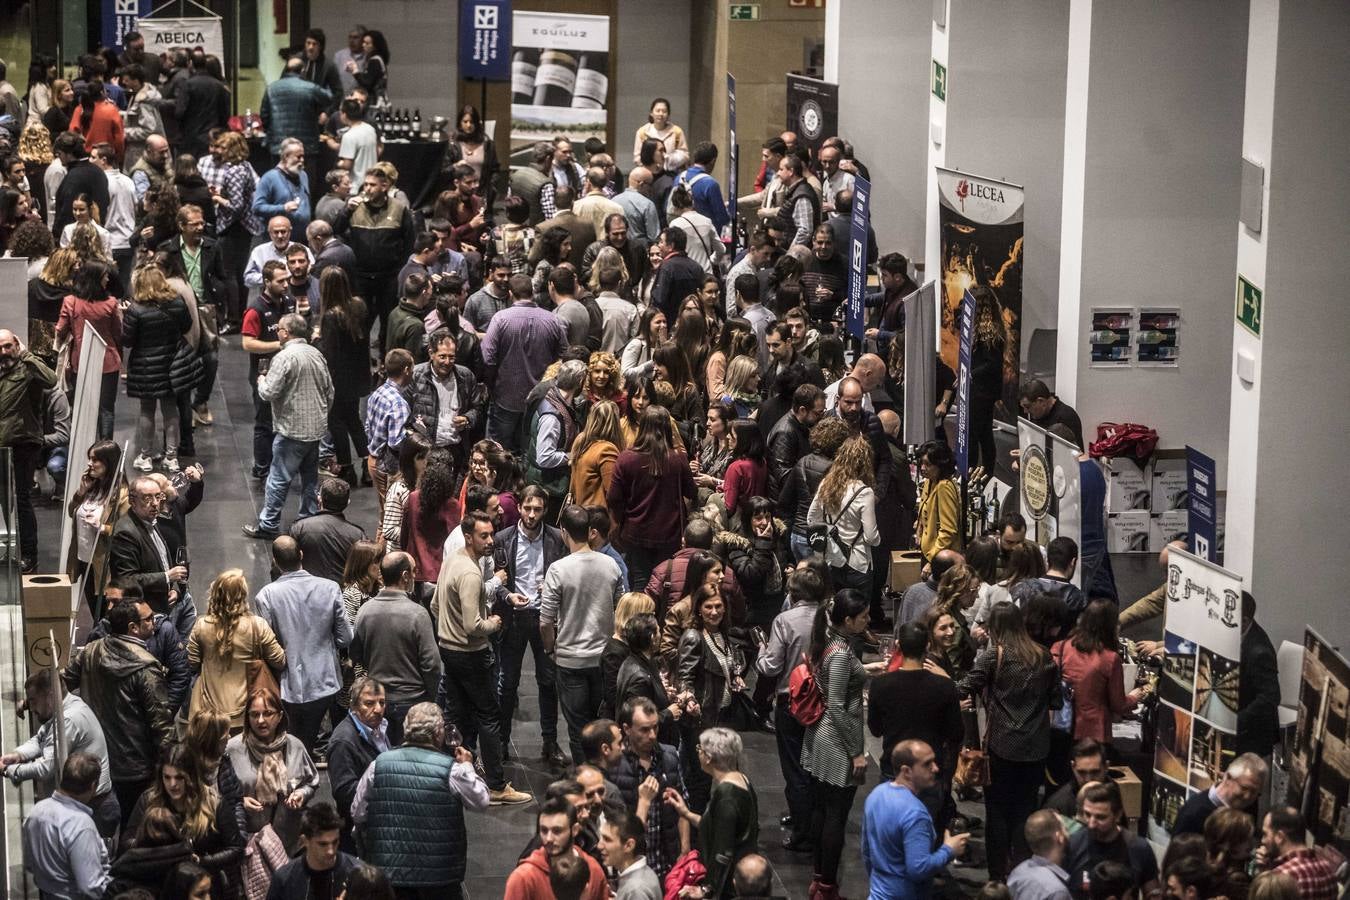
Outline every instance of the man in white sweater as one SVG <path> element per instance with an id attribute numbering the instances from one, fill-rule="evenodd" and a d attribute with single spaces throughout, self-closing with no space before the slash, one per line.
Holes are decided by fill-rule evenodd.
<path id="1" fill-rule="evenodd" d="M 558 692 L 568 729 L 573 763 L 578 765 L 585 761 L 580 740 L 582 727 L 598 717 L 602 690 L 601 659 L 607 642 L 613 631 L 614 608 L 622 591 L 622 578 L 618 565 L 607 555 L 591 550 L 588 541 L 590 515 L 581 506 L 569 505 L 563 509 L 559 524 L 569 555 L 555 562 L 547 571 L 541 593 L 540 630 L 545 650 L 556 662 Z"/>

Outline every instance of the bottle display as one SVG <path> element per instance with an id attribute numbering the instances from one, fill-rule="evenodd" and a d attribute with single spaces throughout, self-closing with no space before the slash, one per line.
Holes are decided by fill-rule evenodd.
<path id="1" fill-rule="evenodd" d="M 603 52 L 586 52 L 581 55 L 577 67 L 571 106 L 575 108 L 604 109 L 608 88 L 608 54 Z"/>
<path id="2" fill-rule="evenodd" d="M 529 104 L 533 102 L 537 70 L 540 59 L 540 50 L 532 48 L 519 48 L 514 51 L 512 59 L 512 104 Z"/>
<path id="3" fill-rule="evenodd" d="M 550 49 L 542 52 L 536 75 L 535 86 L 532 101 L 534 105 L 561 107 L 570 107 L 577 78 L 578 61 L 572 54 L 564 51 Z"/>

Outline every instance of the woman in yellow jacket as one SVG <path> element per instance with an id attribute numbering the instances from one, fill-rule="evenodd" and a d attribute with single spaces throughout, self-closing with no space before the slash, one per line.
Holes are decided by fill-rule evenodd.
<path id="1" fill-rule="evenodd" d="M 950 449 L 945 443 L 929 442 L 920 449 L 920 469 L 924 480 L 920 495 L 916 532 L 920 549 L 926 564 L 942 549 L 961 549 L 960 518 L 960 490 L 955 480 L 955 463 Z"/>

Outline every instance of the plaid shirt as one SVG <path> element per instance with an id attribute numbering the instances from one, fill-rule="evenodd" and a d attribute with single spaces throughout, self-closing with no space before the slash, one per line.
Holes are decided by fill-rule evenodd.
<path id="1" fill-rule="evenodd" d="M 1277 862 L 1273 870 L 1289 875 L 1295 880 L 1302 900 L 1335 900 L 1338 894 L 1338 886 L 1335 869 L 1326 861 L 1320 857 L 1314 848 L 1303 847 L 1284 854 Z"/>
<path id="2" fill-rule="evenodd" d="M 321 352 L 302 338 L 291 338 L 272 360 L 267 374 L 258 387 L 259 398 L 272 404 L 274 431 L 289 439 L 299 441 L 319 441 L 328 429 L 328 415 L 334 396 L 334 390 L 327 364 Z"/>
<path id="3" fill-rule="evenodd" d="M 198 163 L 198 169 L 203 178 L 212 189 L 226 197 L 230 205 L 218 207 L 216 212 L 217 234 L 222 233 L 237 222 L 241 222 L 246 230 L 254 236 L 263 232 L 262 220 L 252 209 L 253 196 L 258 177 L 248 162 L 229 163 L 217 162 L 213 156 L 207 154 Z"/>
<path id="4" fill-rule="evenodd" d="M 387 380 L 370 395 L 367 402 L 367 412 L 364 425 L 370 453 L 376 459 L 379 470 L 391 474 L 398 471 L 398 449 L 403 439 L 405 426 L 411 412 L 410 405 L 395 382 Z"/>

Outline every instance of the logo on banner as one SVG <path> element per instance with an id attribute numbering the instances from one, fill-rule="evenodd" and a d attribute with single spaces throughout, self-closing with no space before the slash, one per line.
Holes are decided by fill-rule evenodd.
<path id="1" fill-rule="evenodd" d="M 956 195 L 962 211 L 964 212 L 965 208 L 965 200 L 970 194 L 969 182 L 965 179 L 960 179 L 956 186 Z"/>
<path id="2" fill-rule="evenodd" d="M 810 140 L 816 140 L 822 137 L 824 115 L 819 105 L 815 100 L 807 100 L 802 107 L 799 114 L 799 124 L 805 136 Z"/>
<path id="3" fill-rule="evenodd" d="M 1039 446 L 1033 444 L 1023 449 L 1020 461 L 1022 496 L 1026 513 L 1038 522 L 1049 513 L 1051 502 L 1051 482 L 1049 472 L 1049 464 L 1043 449 Z"/>
<path id="4" fill-rule="evenodd" d="M 476 5 L 474 8 L 474 28 L 479 29 L 494 30 L 498 28 L 498 7 L 489 5 Z"/>

